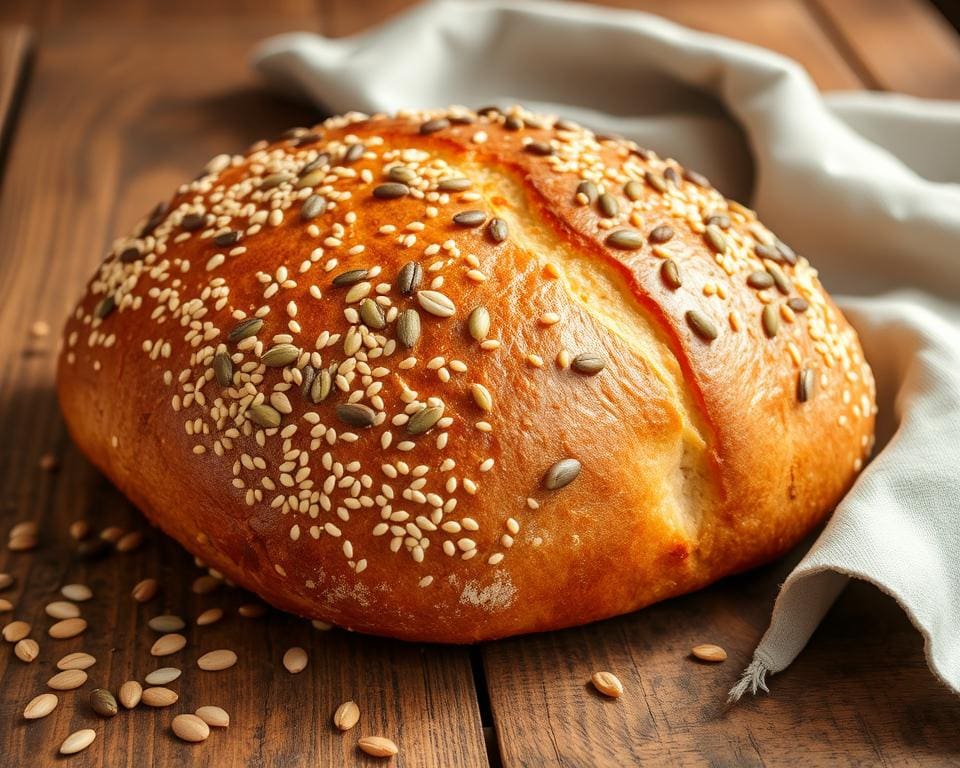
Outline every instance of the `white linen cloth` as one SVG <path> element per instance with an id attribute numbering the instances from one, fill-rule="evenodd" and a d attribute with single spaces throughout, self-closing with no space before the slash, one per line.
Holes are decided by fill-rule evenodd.
<path id="1" fill-rule="evenodd" d="M 880 385 L 879 449 L 814 545 L 783 584 L 768 628 L 731 698 L 766 687 L 765 676 L 785 669 L 796 658 L 850 577 L 869 581 L 898 601 L 923 636 L 929 668 L 952 689 L 960 691 L 960 105 L 872 93 L 820 94 L 800 65 L 770 51 L 680 27 L 653 15 L 563 3 L 437 1 L 422 5 L 366 34 L 337 41 L 301 32 L 266 40 L 254 53 L 253 64 L 273 84 L 334 112 L 520 103 L 529 109 L 559 114 L 598 130 L 620 133 L 706 174 L 727 195 L 749 202 L 768 226 L 812 261 L 830 290 L 853 294 L 840 303 L 860 335 Z"/>

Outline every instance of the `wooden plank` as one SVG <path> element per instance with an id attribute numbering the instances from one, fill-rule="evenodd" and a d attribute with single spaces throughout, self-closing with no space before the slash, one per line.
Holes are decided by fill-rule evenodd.
<path id="1" fill-rule="evenodd" d="M 7 144 L 12 133 L 16 117 L 18 97 L 26 77 L 27 65 L 32 42 L 32 35 L 29 29 L 23 26 L 18 25 L 0 28 L 0 160 L 4 157 Z"/>
<path id="2" fill-rule="evenodd" d="M 0 571 L 16 575 L 16 587 L 3 593 L 16 607 L 0 623 L 16 618 L 31 622 L 42 655 L 29 666 L 16 659 L 7 644 L 0 655 L 0 751 L 3 765 L 53 765 L 58 744 L 72 730 L 91 726 L 99 735 L 93 746 L 70 762 L 78 766 L 207 766 L 348 765 L 485 766 L 487 762 L 469 651 L 461 648 L 435 648 L 312 629 L 307 622 L 275 612 L 260 620 L 238 617 L 237 606 L 248 598 L 226 588 L 202 597 L 190 592 L 191 581 L 201 572 L 175 543 L 153 531 L 143 551 L 90 562 L 75 560 L 66 527 L 82 517 L 98 528 L 116 524 L 127 530 L 146 527 L 139 515 L 69 444 L 52 391 L 55 336 L 31 338 L 30 325 L 41 319 L 56 329 L 115 234 L 131 226 L 144 210 L 219 151 L 240 151 L 253 140 L 314 119 L 317 115 L 264 93 L 246 68 L 246 56 L 253 42 L 285 25 L 235 19 L 228 25 L 74 25 L 45 31 L 0 198 L 0 282 L 6 289 L 0 319 L 7 331 L 0 338 L 0 431 L 9 437 L 0 444 L 3 513 L 0 517 L 0 537 L 21 519 L 41 521 L 41 546 L 31 554 L 0 549 Z M 184 676 L 174 684 L 182 700 L 166 711 L 139 709 L 105 722 L 94 717 L 85 700 L 92 687 L 118 685 L 164 665 L 183 666 Z M 43 690 L 58 657 L 83 648 L 99 658 L 82 690 L 61 694 L 61 707 L 44 721 L 26 722 L 20 717 L 25 703 Z M 82 607 L 91 627 L 81 638 L 51 641 L 43 608 L 63 583 L 90 583 L 97 598 Z M 211 606 L 223 606 L 227 616 L 220 625 L 187 628 L 188 647 L 169 659 L 152 659 L 148 651 L 156 635 L 145 626 L 148 618 L 170 610 L 192 619 Z M 185 745 L 170 734 L 171 717 L 204 704 L 219 704 L 231 712 L 233 725 L 201 745 Z M 358 736 L 378 732 L 395 739 L 403 752 L 393 763 L 368 759 L 356 750 Z M 201 673 L 194 664 L 201 652 L 232 647 L 241 659 L 233 669 L 218 673 Z M 347 735 L 336 732 L 330 719 L 336 705 L 352 697 L 362 708 L 361 724 Z M 128 595 L 133 584 L 146 576 L 158 577 L 164 586 L 157 600 L 139 607 Z M 310 666 L 295 678 L 279 666 L 284 649 L 298 644 L 310 651 Z M 60 472 L 42 472 L 37 464 L 46 451 L 60 457 Z"/>
<path id="3" fill-rule="evenodd" d="M 894 602 L 866 584 L 854 584 L 844 594 L 793 667 L 770 679 L 771 694 L 726 707 L 726 693 L 748 661 L 767 623 L 777 587 L 789 570 L 789 564 L 779 564 L 731 579 L 705 590 L 634 614 L 587 627 L 490 644 L 484 648 L 484 663 L 503 764 L 514 766 L 672 765 L 765 766 L 945 765 L 960 758 L 960 700 L 935 681 L 924 662 L 921 638 Z M 609 670 L 620 676 L 626 691 L 618 701 L 602 698 L 588 684 L 593 671 Z M 708 665 L 688 658 L 689 648 L 704 641 L 723 645 L 731 657 L 721 665 Z"/>
<path id="4" fill-rule="evenodd" d="M 766 0 L 762 4 L 749 0 L 724 0 L 722 8 L 713 0 L 593 0 L 599 4 L 650 12 L 699 30 L 722 35 L 759 45 L 789 56 L 804 66 L 821 89 L 845 89 L 862 87 L 863 83 L 840 54 L 801 0 Z M 370 0 L 360 3 L 349 0 L 330 0 L 322 6 L 325 34 L 340 36 L 356 34 L 416 4 L 416 0 Z"/>
<path id="5" fill-rule="evenodd" d="M 928 0 L 809 0 L 811 6 L 821 15 L 825 28 L 831 30 L 839 46 L 860 71 L 865 72 L 872 87 L 923 97 L 953 99 L 960 98 L 960 36 Z"/>

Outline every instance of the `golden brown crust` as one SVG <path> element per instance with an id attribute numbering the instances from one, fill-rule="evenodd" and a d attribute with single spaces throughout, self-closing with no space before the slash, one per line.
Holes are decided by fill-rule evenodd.
<path id="1" fill-rule="evenodd" d="M 358 630 L 417 640 L 465 642 L 567 626 L 619 614 L 698 587 L 782 554 L 824 517 L 848 488 L 873 444 L 873 381 L 855 334 L 823 291 L 810 264 L 787 249 L 743 207 L 725 200 L 700 177 L 631 144 L 516 111 L 478 115 L 464 112 L 340 118 L 233 158 L 221 156 L 132 237 L 118 241 L 67 324 L 58 380 L 62 406 L 75 441 L 148 517 L 212 567 L 281 608 Z M 561 459 L 577 459 L 582 469 L 569 486 L 543 488 L 546 470 Z M 418 312 L 422 334 L 411 352 L 398 343 L 398 312 L 412 309 Z M 424 296 L 400 294 L 397 273 L 410 260 L 422 264 Z M 332 393 L 318 403 L 320 383 L 304 396 L 302 382 L 334 365 Z M 471 337 L 470 311 L 482 305 L 491 317 L 486 342 Z M 370 289 L 331 285 L 336 275 L 363 267 Z M 258 335 L 234 343 L 227 336 L 241 320 L 260 316 Z M 259 356 L 279 343 L 297 348 L 286 363 L 270 367 Z M 595 374 L 570 359 L 587 352 L 605 366 Z M 381 189 L 384 184 L 407 183 L 409 192 L 395 199 Z M 437 189 L 444 179 L 467 179 L 463 189 Z M 304 221 L 303 206 L 326 209 Z M 370 428 L 343 423 L 371 418 Z"/>

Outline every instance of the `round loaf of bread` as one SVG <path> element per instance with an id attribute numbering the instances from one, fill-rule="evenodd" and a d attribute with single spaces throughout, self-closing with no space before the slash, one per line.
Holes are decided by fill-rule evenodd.
<path id="1" fill-rule="evenodd" d="M 628 612 L 770 560 L 787 551 L 827 515 L 851 484 L 873 446 L 874 382 L 854 332 L 821 287 L 815 270 L 742 206 L 721 196 L 702 176 L 633 143 L 518 109 L 457 109 L 383 116 L 346 115 L 213 160 L 112 248 L 65 327 L 58 392 L 72 436 L 83 451 L 152 521 L 211 567 L 279 608 L 351 629 L 414 640 L 462 643 L 574 625 Z"/>

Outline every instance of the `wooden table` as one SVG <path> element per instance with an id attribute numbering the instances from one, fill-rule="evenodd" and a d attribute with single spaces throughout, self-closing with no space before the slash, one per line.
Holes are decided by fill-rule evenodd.
<path id="1" fill-rule="evenodd" d="M 4 119 L 0 208 L 0 360 L 0 475 L 2 482 L 0 534 L 22 519 L 41 520 L 41 544 L 34 552 L 0 552 L 0 570 L 18 578 L 1 596 L 15 603 L 10 618 L 26 619 L 41 647 L 39 659 L 27 665 L 0 648 L 0 764 L 14 766 L 54 764 L 58 743 L 74 729 L 93 727 L 98 740 L 71 763 L 86 766 L 274 766 L 383 764 L 356 751 L 358 732 L 387 734 L 401 745 L 397 766 L 790 765 L 935 765 L 960 762 L 960 702 L 935 681 L 924 663 L 921 639 L 892 601 L 862 584 L 846 590 L 796 664 L 772 680 L 773 693 L 726 709 L 724 697 L 767 624 L 778 586 L 792 565 L 785 561 L 632 615 L 587 627 L 466 648 L 418 646 L 314 628 L 278 612 L 253 620 L 240 617 L 236 607 L 251 599 L 228 588 L 201 597 L 190 590 L 201 570 L 171 541 L 152 531 L 141 551 L 90 560 L 77 557 L 66 527 L 77 518 L 130 530 L 145 527 L 137 512 L 71 447 L 55 404 L 53 378 L 56 329 L 113 236 L 129 228 L 143 209 L 219 151 L 240 150 L 254 140 L 318 116 L 264 92 L 247 69 L 244 58 L 254 41 L 274 32 L 300 27 L 334 35 L 351 34 L 403 8 L 407 0 L 333 0 L 315 6 L 308 0 L 126 1 L 4 0 L 0 13 L 0 108 Z M 960 38 L 923 0 L 649 0 L 621 0 L 687 24 L 765 45 L 802 61 L 822 88 L 892 89 L 929 97 L 960 98 Z M 170 610 L 191 618 L 214 604 L 226 608 L 226 619 L 208 628 L 188 627 L 189 646 L 172 660 L 187 671 L 174 685 L 182 699 L 171 710 L 135 710 L 106 722 L 95 717 L 85 699 L 90 689 L 139 678 L 155 667 L 147 618 Z M 82 691 L 63 694 L 55 714 L 34 723 L 21 719 L 24 703 L 43 690 L 58 657 L 81 648 L 98 658 Z M 91 628 L 74 640 L 49 640 L 44 607 L 70 581 L 91 584 L 97 598 L 82 608 Z M 199 745 L 182 744 L 169 731 L 172 715 L 205 704 L 220 704 L 232 714 L 232 726 Z M 194 667 L 198 654 L 221 646 L 237 649 L 241 662 L 225 673 L 203 673 Z M 592 671 L 615 670 L 627 688 L 622 700 L 602 700 L 587 684 Z M 359 729 L 342 736 L 331 727 L 331 713 L 341 701 L 353 698 L 363 711 Z M 728 663 L 709 667 L 687 658 L 688 648 L 703 640 L 720 643 L 731 653 Z M 307 648 L 311 663 L 301 675 L 289 675 L 279 661 L 291 644 Z M 129 597 L 133 584 L 150 575 L 161 579 L 160 596 L 141 606 Z M 41 455 L 58 456 L 59 471 L 40 470 Z M 47 338 L 30 336 L 37 319 L 55 330 Z"/>

